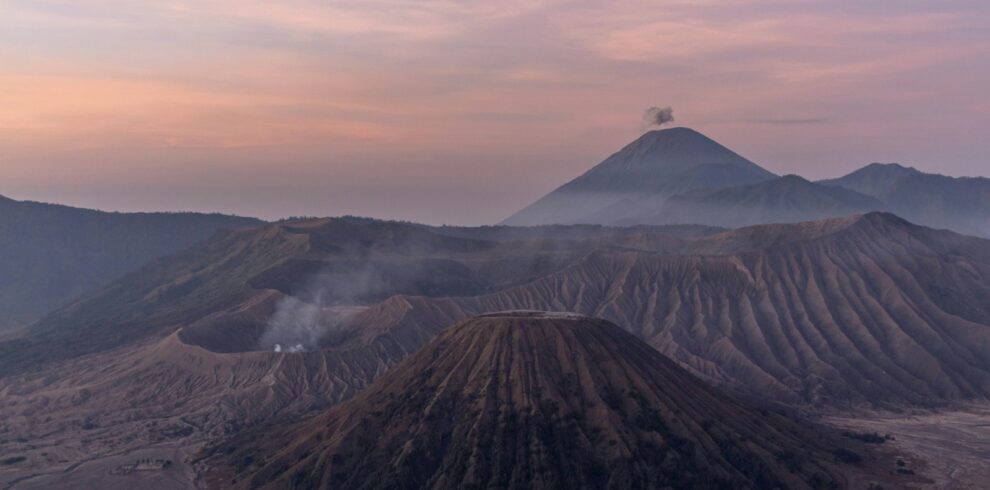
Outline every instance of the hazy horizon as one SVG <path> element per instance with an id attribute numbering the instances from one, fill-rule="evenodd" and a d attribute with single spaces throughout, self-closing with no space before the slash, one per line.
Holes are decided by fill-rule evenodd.
<path id="1" fill-rule="evenodd" d="M 676 125 L 695 128 L 772 172 L 816 179 L 837 177 L 872 162 L 895 162 L 927 172 L 966 177 L 988 174 L 990 108 L 984 90 L 990 83 L 990 6 L 977 1 L 950 1 L 922 6 L 882 2 L 672 1 L 657 9 L 642 2 L 513 2 L 496 6 L 425 2 L 317 2 L 300 0 L 274 5 L 253 1 L 161 2 L 106 0 L 81 4 L 57 0 L 0 2 L 0 158 L 4 164 L 0 194 L 13 198 L 119 211 L 213 211 L 273 219 L 293 215 L 361 215 L 438 224 L 487 224 L 497 222 L 618 150 L 644 131 L 640 116 L 649 105 L 672 105 Z"/>

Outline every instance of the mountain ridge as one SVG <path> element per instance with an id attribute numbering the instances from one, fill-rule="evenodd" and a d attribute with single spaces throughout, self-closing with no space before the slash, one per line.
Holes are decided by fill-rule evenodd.
<path id="1" fill-rule="evenodd" d="M 887 164 L 873 163 L 839 178 L 819 181 L 820 184 L 845 188 L 875 197 L 884 203 L 888 209 L 913 222 L 935 227 L 950 228 L 971 235 L 990 237 L 990 177 L 953 177 L 925 172 L 898 164 Z"/>
<path id="2" fill-rule="evenodd" d="M 0 253 L 5 259 L 0 264 L 0 328 L 29 324 L 45 313 L 97 289 L 153 259 L 175 253 L 198 242 L 204 241 L 220 230 L 257 226 L 263 222 L 257 219 L 217 214 L 187 213 L 116 213 L 29 201 L 19 201 L 4 197 L 0 201 Z"/>
<path id="3" fill-rule="evenodd" d="M 784 402 L 826 406 L 844 406 L 862 403 L 936 405 L 953 400 L 990 398 L 990 302 L 990 241 L 916 226 L 888 213 L 869 213 L 859 216 L 792 225 L 760 225 L 703 238 L 685 254 L 634 250 L 596 251 L 581 262 L 525 285 L 478 297 L 434 298 L 397 297 L 354 318 L 362 326 L 364 315 L 375 319 L 364 332 L 370 338 L 383 335 L 410 351 L 444 325 L 486 311 L 516 309 L 568 311 L 602 317 L 623 326 L 693 372 L 715 384 L 737 388 Z"/>
<path id="4" fill-rule="evenodd" d="M 539 236 L 531 240 L 479 239 L 463 231 L 457 236 L 445 234 L 433 228 L 406 223 L 335 218 L 285 221 L 256 228 L 221 233 L 199 246 L 152 263 L 68 305 L 52 311 L 26 329 L 21 337 L 0 342 L 0 376 L 43 363 L 111 349 L 150 336 L 164 336 L 183 326 L 187 328 L 212 314 L 234 308 L 269 290 L 276 290 L 303 302 L 323 306 L 372 303 L 400 293 L 434 295 L 478 294 L 532 279 L 564 265 L 598 244 L 594 239 L 581 239 L 583 231 L 572 241 L 549 240 Z M 244 323 L 238 335 L 265 329 L 265 319 Z M 682 232 L 696 234 L 694 227 L 685 227 Z M 204 324 L 204 333 L 214 328 Z"/>
<path id="5" fill-rule="evenodd" d="M 788 223 L 809 221 L 864 212 L 884 210 L 884 204 L 875 198 L 841 187 L 831 187 L 814 183 L 796 175 L 790 174 L 771 180 L 748 185 L 709 190 L 698 190 L 673 196 L 665 201 L 661 211 L 650 220 L 656 224 L 691 223 L 705 223 L 711 226 L 736 227 L 770 223 Z"/>

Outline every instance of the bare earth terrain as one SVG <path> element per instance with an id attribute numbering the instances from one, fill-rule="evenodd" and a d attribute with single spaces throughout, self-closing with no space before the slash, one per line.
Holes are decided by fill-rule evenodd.
<path id="1" fill-rule="evenodd" d="M 372 489 L 412 488 L 447 489 L 476 488 L 554 489 L 561 488 L 639 489 L 770 488 L 803 489 L 868 487 L 845 485 L 855 473 L 889 488 L 903 488 L 917 479 L 908 475 L 890 475 L 878 468 L 862 443 L 797 421 L 777 412 L 745 406 L 717 391 L 614 323 L 572 314 L 514 311 L 478 316 L 453 325 L 350 400 L 312 417 L 291 424 L 257 427 L 209 447 L 203 480 L 208 488 L 355 488 Z"/>
<path id="2" fill-rule="evenodd" d="M 129 451 L 122 454 L 93 458 L 66 467 L 58 466 L 42 469 L 36 473 L 19 475 L 14 479 L 0 477 L 0 484 L 5 488 L 32 490 L 47 490 L 93 488 L 112 490 L 118 489 L 122 490 L 139 488 L 143 490 L 179 490 L 193 487 L 194 475 L 191 468 L 187 463 L 187 457 L 198 448 L 172 444 Z M 131 465 L 140 459 L 163 459 L 171 461 L 170 465 L 162 470 L 136 471 L 125 474 L 118 474 L 121 467 Z"/>
<path id="3" fill-rule="evenodd" d="M 979 465 L 986 459 L 990 405 L 945 413 L 841 412 L 870 401 L 887 410 L 911 405 L 930 408 L 990 397 L 990 304 L 990 241 L 915 226 L 891 215 L 877 213 L 801 224 L 758 226 L 698 237 L 677 237 L 648 233 L 590 238 L 576 242 L 498 242 L 454 237 L 417 225 L 341 219 L 292 222 L 221 236 L 193 252 L 157 264 L 50 316 L 31 335 L 0 344 L 0 488 L 108 488 L 169 488 L 188 484 L 187 453 L 170 456 L 169 452 L 216 440 L 250 426 L 326 410 L 354 396 L 449 325 L 475 315 L 508 310 L 568 311 L 605 319 L 618 324 L 705 381 L 741 392 L 832 414 L 831 422 L 858 432 L 892 433 L 897 439 L 881 446 L 904 454 L 905 467 L 885 459 L 881 477 L 913 484 L 927 476 L 936 488 L 990 488 L 990 475 Z M 297 312 L 302 325 L 318 333 L 304 352 L 277 352 L 267 338 L 278 312 Z M 171 459 L 175 464 L 160 471 L 115 475 L 114 468 L 148 458 Z M 340 293 L 370 274 L 386 286 Z M 412 270 L 446 271 L 425 280 L 397 272 Z M 353 268 L 370 257 L 376 265 L 370 269 Z M 914 479 L 896 470 L 919 472 Z"/>
<path id="4" fill-rule="evenodd" d="M 870 414 L 846 415 L 825 417 L 826 422 L 839 427 L 860 432 L 876 432 L 880 434 L 890 434 L 895 438 L 885 444 L 905 455 L 905 459 L 919 459 L 926 462 L 925 467 L 915 470 L 936 482 L 929 487 L 948 490 L 967 489 L 979 490 L 990 488 L 990 404 L 973 404 L 957 410 L 920 412 L 907 414 L 880 412 Z"/>

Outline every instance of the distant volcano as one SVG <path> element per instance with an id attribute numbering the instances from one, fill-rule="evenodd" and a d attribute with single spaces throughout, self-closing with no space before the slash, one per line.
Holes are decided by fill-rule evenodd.
<path id="1" fill-rule="evenodd" d="M 990 179 L 982 177 L 953 177 L 926 173 L 896 164 L 871 164 L 840 178 L 811 182 L 795 175 L 779 177 L 696 131 L 681 127 L 648 132 L 582 175 L 560 187 L 506 219 L 502 224 L 524 226 L 555 224 L 650 225 L 690 224 L 736 228 L 754 224 L 793 223 L 874 211 L 890 212 L 916 223 L 990 238 Z"/>
<path id="2" fill-rule="evenodd" d="M 218 447 L 209 478 L 234 486 L 276 488 L 834 488 L 843 482 L 836 474 L 849 467 L 834 465 L 836 447 L 781 415 L 751 411 L 714 390 L 638 339 L 609 322 L 571 314 L 512 312 L 484 315 L 455 324 L 355 398 L 320 415 L 283 429 L 249 432 Z"/>
<path id="3" fill-rule="evenodd" d="M 649 131 L 584 174 L 559 188 L 505 220 L 503 224 L 518 225 L 590 223 L 611 224 L 619 217 L 627 221 L 636 221 L 642 212 L 642 223 L 657 211 L 659 204 L 669 196 L 699 189 L 709 189 L 751 184 L 773 179 L 775 175 L 702 134 L 689 128 L 679 128 Z"/>

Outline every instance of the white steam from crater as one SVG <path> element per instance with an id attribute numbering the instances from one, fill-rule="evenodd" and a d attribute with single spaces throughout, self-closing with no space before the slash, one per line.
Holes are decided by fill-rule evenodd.
<path id="1" fill-rule="evenodd" d="M 276 353 L 286 352 L 291 353 L 305 352 L 306 351 L 305 347 L 301 344 L 297 344 L 293 346 L 289 346 L 285 349 L 282 348 L 281 344 L 276 343 L 273 350 Z"/>
<path id="2" fill-rule="evenodd" d="M 319 306 L 288 296 L 279 301 L 272 316 L 268 319 L 268 327 L 259 340 L 259 345 L 265 348 L 270 348 L 277 352 L 303 352 L 315 346 L 320 337 L 327 330 L 322 321 L 322 310 Z"/>
<path id="3" fill-rule="evenodd" d="M 278 301 L 272 314 L 267 321 L 267 327 L 258 341 L 258 348 L 281 353 L 293 353 L 304 352 L 318 348 L 321 339 L 341 328 L 343 319 L 363 307 L 349 306 L 359 303 L 362 296 L 375 289 L 380 281 L 373 272 L 373 268 L 366 263 L 354 268 L 347 268 L 345 273 L 334 274 L 330 267 L 311 277 L 305 287 L 300 290 L 299 297 L 285 296 Z"/>

